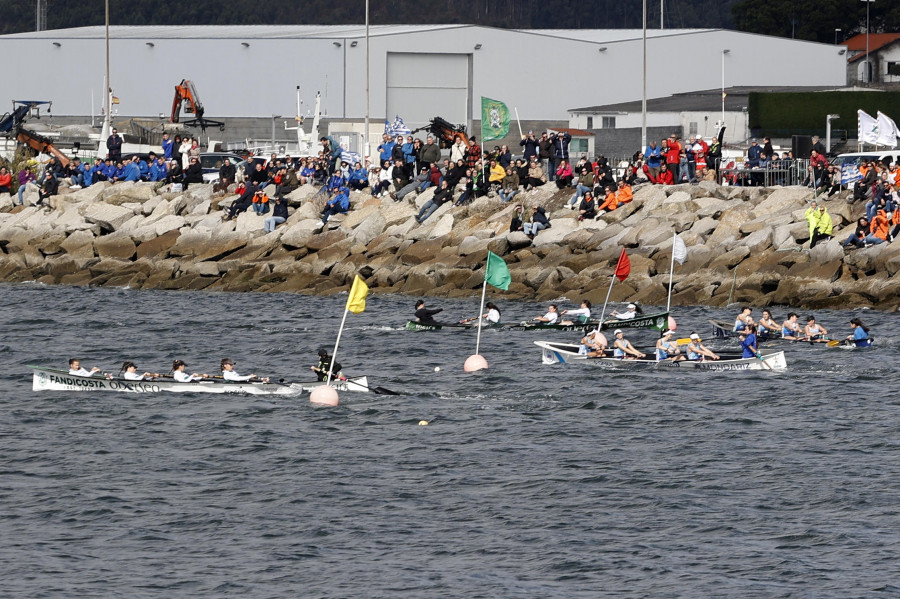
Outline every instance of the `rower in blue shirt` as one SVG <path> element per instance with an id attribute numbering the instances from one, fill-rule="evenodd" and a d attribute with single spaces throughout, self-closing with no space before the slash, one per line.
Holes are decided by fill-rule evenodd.
<path id="1" fill-rule="evenodd" d="M 868 335 L 869 330 L 859 318 L 853 318 L 849 321 L 853 329 L 853 334 L 847 337 L 847 341 L 858 347 L 870 347 L 872 342 Z"/>
<path id="2" fill-rule="evenodd" d="M 756 331 L 756 324 L 748 324 L 745 329 L 740 332 L 739 337 L 742 350 L 742 357 L 747 358 L 760 357 L 760 356 L 757 344 Z"/>

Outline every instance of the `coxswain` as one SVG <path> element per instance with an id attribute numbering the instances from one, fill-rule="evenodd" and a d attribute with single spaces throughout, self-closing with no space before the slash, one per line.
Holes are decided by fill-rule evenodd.
<path id="1" fill-rule="evenodd" d="M 136 381 L 139 380 L 148 380 L 159 376 L 159 373 L 154 373 L 146 372 L 142 374 L 137 374 L 137 368 L 134 362 L 130 361 L 125 361 L 120 370 L 123 379 Z"/>
<path id="2" fill-rule="evenodd" d="M 859 318 L 854 318 L 849 321 L 853 329 L 853 334 L 847 337 L 846 339 L 857 347 L 867 347 L 871 346 L 871 340 L 868 335 L 869 330 Z"/>
<path id="3" fill-rule="evenodd" d="M 91 376 L 100 371 L 100 368 L 94 367 L 90 370 L 85 369 L 80 366 L 80 360 L 76 358 L 69 359 L 69 375 L 87 376 Z"/>
<path id="4" fill-rule="evenodd" d="M 234 361 L 229 358 L 221 359 L 220 365 L 222 373 L 222 378 L 227 381 L 238 382 L 245 382 L 253 380 L 260 380 L 263 382 L 268 382 L 269 378 L 263 378 L 261 379 L 254 374 L 246 375 L 241 375 L 234 370 Z"/>
<path id="5" fill-rule="evenodd" d="M 332 370 L 332 358 L 324 347 L 318 350 L 318 364 L 309 368 L 316 373 L 318 381 L 326 381 L 330 368 L 332 371 L 332 378 L 343 381 L 348 380 L 341 373 L 342 367 L 340 363 L 335 362 Z"/>
<path id="6" fill-rule="evenodd" d="M 185 372 L 186 364 L 184 361 L 180 360 L 173 360 L 172 375 L 176 382 L 196 382 L 209 377 L 207 374 L 202 374 L 195 373 L 189 374 Z"/>
<path id="7" fill-rule="evenodd" d="M 417 322 L 424 324 L 439 324 L 434 320 L 433 316 L 443 311 L 443 308 L 431 309 L 427 309 L 424 300 L 418 300 L 415 305 L 415 313 L 414 315 Z"/>
<path id="8" fill-rule="evenodd" d="M 760 356 L 757 344 L 756 331 L 756 325 L 751 324 L 739 333 L 740 345 L 742 349 L 742 357 L 745 358 L 760 357 Z"/>

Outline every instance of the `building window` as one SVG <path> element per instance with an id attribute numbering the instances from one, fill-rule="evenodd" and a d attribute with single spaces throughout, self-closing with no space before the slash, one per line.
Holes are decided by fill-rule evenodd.
<path id="1" fill-rule="evenodd" d="M 900 62 L 886 62 L 886 71 L 888 75 L 893 76 L 900 76 Z"/>
<path id="2" fill-rule="evenodd" d="M 588 149 L 588 140 L 585 138 L 573 138 L 570 141 L 569 151 L 570 149 L 570 155 L 575 154 L 587 153 Z"/>
<path id="3" fill-rule="evenodd" d="M 591 130 L 589 129 L 593 129 L 593 118 L 592 116 L 588 116 L 586 122 L 586 129 Z"/>
<path id="4" fill-rule="evenodd" d="M 603 116 L 602 121 L 601 128 L 606 129 L 616 129 L 616 117 L 612 116 Z"/>
<path id="5" fill-rule="evenodd" d="M 698 132 L 698 123 L 696 122 L 689 122 L 689 135 L 696 135 Z"/>

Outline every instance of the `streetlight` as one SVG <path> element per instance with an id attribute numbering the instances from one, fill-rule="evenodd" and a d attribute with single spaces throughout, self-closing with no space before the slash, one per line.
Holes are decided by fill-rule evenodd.
<path id="1" fill-rule="evenodd" d="M 721 86 L 722 90 L 722 124 L 724 127 L 725 121 L 725 100 L 726 96 L 725 91 L 725 55 L 730 53 L 730 49 L 722 49 L 722 82 Z"/>
<path id="2" fill-rule="evenodd" d="M 871 82 L 871 66 L 869 62 L 869 12 L 870 4 L 876 0 L 860 0 L 866 3 L 866 11 L 867 15 L 866 24 L 866 82 L 867 84 Z"/>
<path id="3" fill-rule="evenodd" d="M 835 45 L 839 44 L 838 43 L 839 34 L 841 33 L 842 29 L 840 28 L 835 28 Z"/>

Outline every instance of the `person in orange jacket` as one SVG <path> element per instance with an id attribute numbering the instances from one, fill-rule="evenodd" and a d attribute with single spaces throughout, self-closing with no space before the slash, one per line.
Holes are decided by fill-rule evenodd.
<path id="1" fill-rule="evenodd" d="M 619 204 L 625 204 L 631 202 L 633 198 L 633 194 L 631 186 L 624 181 L 618 181 L 618 190 L 616 193 L 617 200 Z"/>
<path id="2" fill-rule="evenodd" d="M 889 239 L 890 224 L 885 211 L 880 208 L 877 212 L 870 225 L 870 232 L 865 239 L 865 244 L 870 245 L 881 244 Z"/>
<path id="3" fill-rule="evenodd" d="M 605 190 L 606 194 L 604 202 L 597 208 L 598 212 L 610 212 L 616 209 L 618 205 L 618 202 L 616 194 L 614 191 L 612 186 L 606 186 Z"/>

